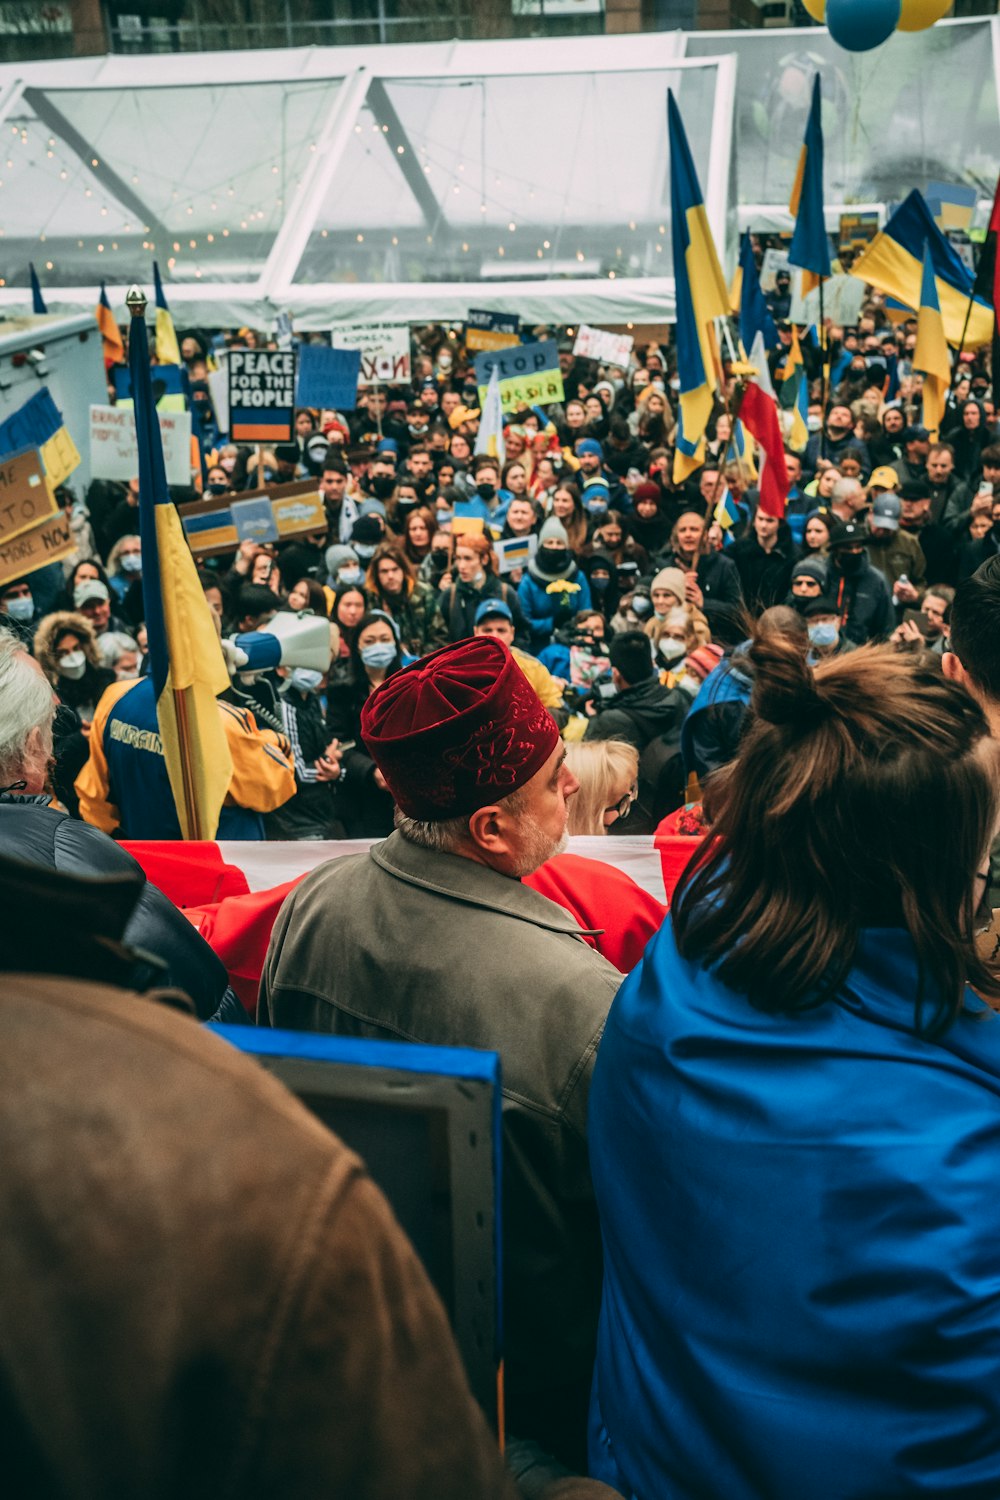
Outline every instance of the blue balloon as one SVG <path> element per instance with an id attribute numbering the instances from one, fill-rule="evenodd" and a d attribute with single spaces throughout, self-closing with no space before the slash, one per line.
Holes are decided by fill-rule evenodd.
<path id="1" fill-rule="evenodd" d="M 842 48 L 852 51 L 865 51 L 881 45 L 895 30 L 901 16 L 901 0 L 826 0 L 826 23 L 833 38 Z"/>

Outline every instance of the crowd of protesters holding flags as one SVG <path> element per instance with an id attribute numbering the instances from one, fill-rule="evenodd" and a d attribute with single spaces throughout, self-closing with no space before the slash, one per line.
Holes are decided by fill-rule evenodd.
<path id="1" fill-rule="evenodd" d="M 207 1451 L 213 1488 L 288 1494 L 758 1500 L 1000 1494 L 1000 1335 L 993 1225 L 999 1131 L 1000 424 L 987 350 L 960 354 L 946 389 L 932 394 L 918 352 L 919 318 L 902 318 L 870 287 L 855 327 L 792 325 L 786 275 L 758 298 L 775 336 L 726 348 L 696 444 L 684 419 L 692 388 L 675 343 L 639 341 L 621 363 L 588 359 L 564 326 L 530 330 L 557 347 L 563 399 L 499 412 L 458 326 L 412 328 L 409 380 L 361 387 L 350 410 L 298 409 L 286 444 L 233 444 L 214 411 L 210 368 L 233 351 L 277 346 L 264 332 L 188 329 L 176 341 L 202 438 L 202 470 L 160 502 L 231 498 L 315 483 L 325 522 L 289 540 L 206 552 L 197 572 L 232 678 L 219 700 L 232 767 L 218 837 L 380 841 L 266 895 L 239 941 L 260 951 L 247 997 L 202 912 L 195 934 L 123 853 L 130 756 L 163 752 L 155 721 L 115 718 L 115 707 L 151 669 L 138 482 L 63 490 L 73 558 L 0 585 L 0 850 L 37 866 L 118 877 L 118 925 L 64 885 L 34 886 L 0 858 L 0 885 L 16 917 L 5 960 L 18 974 L 18 1045 L 6 1056 L 12 1100 L 47 1027 L 60 1040 L 60 1099 L 84 1086 L 137 1137 L 146 1102 L 120 1080 L 157 1079 L 142 1182 L 103 1175 L 102 1202 L 171 1204 L 171 1230 L 205 1242 L 170 1285 L 171 1338 L 131 1287 L 124 1317 L 78 1329 L 75 1300 L 38 1315 L 50 1337 L 33 1365 L 36 1330 L 0 1296 L 23 1411 L 18 1473 L 58 1473 L 60 1493 L 208 1493 L 189 1456 Z M 103 1007 L 104 1058 L 57 980 L 32 981 L 35 889 L 59 912 L 50 972 L 141 991 L 142 962 L 192 998 L 195 1017 L 500 1053 L 504 1094 L 504 1302 L 508 1472 L 467 1390 L 444 1318 L 408 1245 L 353 1159 L 176 1018 Z M 566 834 L 648 834 L 663 828 L 700 836 L 666 911 L 610 864 L 564 854 Z M 145 1420 L 97 1450 L 93 1412 L 64 1443 L 46 1379 L 76 1393 L 93 1337 L 109 1371 L 141 1349 L 144 1381 L 113 1399 Z M 246 642 L 289 620 L 323 623 L 331 664 L 247 669 Z M 192 1197 L 176 1104 L 195 1062 L 215 1184 Z M 11 1200 L 36 1193 L 58 1221 L 55 1162 L 23 1151 L 32 1115 L 11 1108 L 2 1128 L 18 1142 Z M 255 1120 L 268 1128 L 252 1234 L 240 1152 Z M 158 1484 L 90 1484 L 112 1456 L 147 1465 Z M 72 1199 L 75 1245 L 107 1245 L 103 1219 Z M 62 1122 L 86 1173 L 101 1174 L 105 1147 Z M 72 1262 L 45 1221 L 45 1252 L 72 1287 Z M 169 1420 L 200 1436 L 162 1461 Z M 157 1212 L 147 1209 L 135 1242 L 155 1260 Z M 741 272 L 753 291 L 763 245 L 745 239 Z M 18 1266 L 40 1252 L 13 1214 Z M 204 1340 L 215 1340 L 209 1374 L 191 1373 Z M 108 1276 L 90 1295 L 115 1304 Z"/>

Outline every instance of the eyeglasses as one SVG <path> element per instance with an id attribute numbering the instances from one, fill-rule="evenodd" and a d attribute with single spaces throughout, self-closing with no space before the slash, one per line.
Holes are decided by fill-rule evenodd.
<path id="1" fill-rule="evenodd" d="M 606 826 L 626 816 L 637 797 L 638 793 L 637 784 L 633 783 L 628 792 L 621 798 L 619 802 L 604 810 L 603 820 Z"/>

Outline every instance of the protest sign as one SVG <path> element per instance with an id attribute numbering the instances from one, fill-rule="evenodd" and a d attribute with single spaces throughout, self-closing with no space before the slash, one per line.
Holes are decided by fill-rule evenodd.
<path id="1" fill-rule="evenodd" d="M 538 543 L 537 536 L 533 533 L 523 537 L 517 537 L 494 542 L 494 551 L 497 558 L 499 575 L 504 575 L 526 566 L 536 554 Z"/>
<path id="2" fill-rule="evenodd" d="M 73 553 L 75 548 L 65 516 L 59 514 L 39 521 L 10 540 L 0 540 L 0 585 L 12 579 L 32 572 L 52 562 L 59 561 Z"/>
<path id="3" fill-rule="evenodd" d="M 377 384 L 407 383 L 411 380 L 409 328 L 404 325 L 374 324 L 340 326 L 332 331 L 332 344 L 335 349 L 361 351 L 358 385 Z"/>
<path id="4" fill-rule="evenodd" d="M 178 508 L 186 538 L 194 556 L 201 558 L 236 550 L 241 541 L 286 541 L 298 536 L 326 529 L 327 521 L 323 500 L 314 481 L 302 481 L 294 484 L 275 486 L 251 492 L 234 501 L 208 500 L 181 504 Z"/>
<path id="5" fill-rule="evenodd" d="M 485 402 L 490 375 L 495 365 L 498 369 L 501 399 L 504 411 L 515 410 L 523 406 L 552 404 L 564 400 L 563 382 L 559 367 L 557 344 L 552 339 L 518 346 L 512 349 L 480 353 L 475 360 L 475 372 L 481 406 Z"/>
<path id="6" fill-rule="evenodd" d="M 850 250 L 861 251 L 875 238 L 879 231 L 879 215 L 877 211 L 858 211 L 841 214 L 839 224 L 839 235 L 838 246 L 840 253 Z"/>
<path id="7" fill-rule="evenodd" d="M 776 287 L 776 278 L 779 271 L 790 271 L 788 252 L 771 247 L 767 249 L 764 254 L 760 275 L 760 286 L 762 291 L 766 293 L 774 291 Z"/>
<path id="8" fill-rule="evenodd" d="M 626 334 L 618 334 L 586 325 L 580 325 L 573 347 L 574 356 L 590 358 L 600 363 L 613 364 L 627 369 L 634 343 L 633 335 Z"/>
<path id="9" fill-rule="evenodd" d="M 208 372 L 207 381 L 218 428 L 221 433 L 229 433 L 229 400 L 228 371 L 224 360 L 219 369 Z"/>
<path id="10" fill-rule="evenodd" d="M 18 454 L 5 456 L 0 462 L 0 541 L 5 543 L 31 527 L 55 514 L 58 508 L 53 492 L 46 480 L 42 458 L 36 449 L 28 449 Z"/>
<path id="11" fill-rule="evenodd" d="M 94 478 L 111 479 L 127 482 L 138 474 L 138 453 L 134 413 L 131 408 L 90 406 L 90 433 L 91 473 Z M 191 484 L 191 413 L 158 412 L 167 482 L 172 485 L 185 486 Z"/>
<path id="12" fill-rule="evenodd" d="M 851 327 L 856 325 L 866 293 L 865 284 L 855 276 L 840 274 L 828 278 L 824 283 L 824 317 L 836 326 Z M 793 277 L 789 317 L 791 323 L 799 325 L 819 325 L 819 289 L 815 288 L 803 298 L 801 291 L 801 274 L 797 269 Z"/>
<path id="13" fill-rule="evenodd" d="M 469 309 L 465 327 L 465 346 L 468 351 L 480 351 L 511 347 L 520 343 L 520 321 L 518 316 L 484 310 Z"/>
<path id="14" fill-rule="evenodd" d="M 230 508 L 233 523 L 236 529 L 238 541 L 254 541 L 261 544 L 278 541 L 278 532 L 274 517 L 271 501 L 265 497 L 253 499 L 244 499 L 232 502 Z"/>
<path id="15" fill-rule="evenodd" d="M 340 410 L 354 410 L 356 406 L 361 360 L 360 350 L 336 349 L 318 345 L 302 345 L 299 351 L 296 402 L 299 406 L 321 409 Z"/>
<path id="16" fill-rule="evenodd" d="M 13 453 L 29 447 L 40 450 L 47 475 L 53 487 L 62 484 L 81 462 L 80 455 L 68 431 L 63 424 L 63 418 L 48 388 L 42 386 L 34 395 L 0 425 L 0 454 Z"/>
<path id="17" fill-rule="evenodd" d="M 295 352 L 240 349 L 231 349 L 227 360 L 230 438 L 235 442 L 285 442 L 291 439 L 295 394 Z"/>

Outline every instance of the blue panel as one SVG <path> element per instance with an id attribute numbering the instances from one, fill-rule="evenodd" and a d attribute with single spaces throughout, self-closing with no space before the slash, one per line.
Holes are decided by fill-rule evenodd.
<path id="1" fill-rule="evenodd" d="M 458 1078 L 500 1085 L 500 1059 L 497 1053 L 460 1048 L 444 1048 L 420 1044 L 372 1040 L 304 1032 L 222 1025 L 208 1027 L 242 1051 L 253 1054 L 322 1062 L 331 1062 Z"/>

